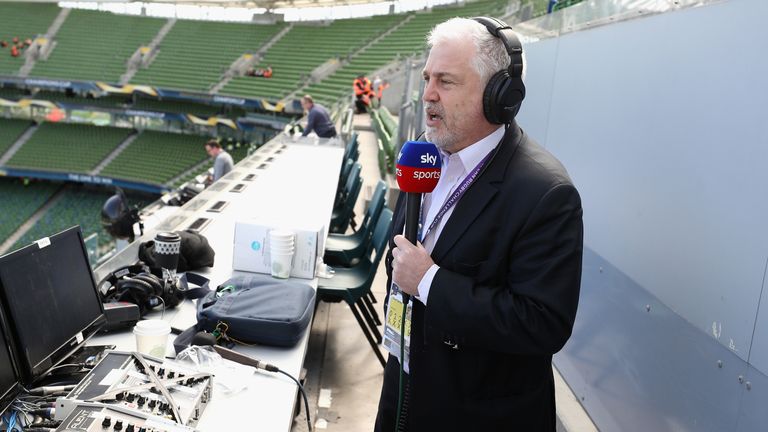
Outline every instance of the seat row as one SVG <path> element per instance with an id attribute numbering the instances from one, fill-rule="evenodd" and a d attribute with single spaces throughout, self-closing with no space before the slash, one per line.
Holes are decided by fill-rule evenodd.
<path id="1" fill-rule="evenodd" d="M 386 363 L 379 347 L 382 341 L 382 336 L 378 328 L 382 323 L 373 304 L 378 302 L 371 290 L 373 282 L 391 234 L 392 211 L 386 207 L 387 188 L 385 182 L 380 180 L 376 185 L 360 225 L 356 224 L 353 209 L 358 198 L 362 184 L 360 163 L 356 162 L 359 154 L 357 135 L 352 133 L 345 150 L 345 160 L 340 175 L 338 193 L 330 230 L 325 246 L 324 262 L 334 268 L 334 276 L 328 279 L 320 279 L 318 283 L 318 301 L 347 303 L 363 333 L 383 367 Z"/>

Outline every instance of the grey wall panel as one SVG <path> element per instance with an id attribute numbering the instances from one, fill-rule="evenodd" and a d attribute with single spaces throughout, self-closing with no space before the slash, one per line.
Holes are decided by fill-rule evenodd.
<path id="1" fill-rule="evenodd" d="M 765 431 L 768 418 L 768 290 L 763 287 L 768 259 L 768 168 L 768 55 L 768 26 L 764 25 L 768 3 L 760 0 L 733 0 L 610 25 L 526 45 L 529 62 L 528 96 L 519 120 L 521 125 L 562 160 L 582 193 L 585 215 L 585 264 L 580 307 L 572 339 L 554 360 L 599 427 L 605 431 Z"/>
<path id="2" fill-rule="evenodd" d="M 630 278 L 704 333 L 747 360 L 768 251 L 768 231 L 764 217 L 768 212 L 768 169 L 768 132 L 766 120 L 768 57 L 764 55 L 768 34 L 764 21 L 768 13 L 768 1 L 736 0 L 570 33 L 558 39 L 554 83 L 529 78 L 529 107 L 545 106 L 546 102 L 533 99 L 551 97 L 545 145 L 564 162 L 582 194 L 585 212 L 585 243 Z M 536 58 L 538 46 L 549 56 L 551 41 L 527 45 L 530 59 Z M 522 124 L 532 120 L 521 115 Z"/>
<path id="3" fill-rule="evenodd" d="M 765 289 L 768 287 L 768 281 L 764 275 L 762 294 L 759 305 L 758 314 L 755 325 L 754 335 L 748 360 L 751 365 L 764 374 L 768 374 L 768 290 Z M 766 272 L 768 272 L 768 261 L 766 264 Z M 768 402 L 768 399 L 763 400 Z"/>
<path id="4" fill-rule="evenodd" d="M 578 315 L 573 335 L 561 353 L 555 355 L 555 364 L 601 431 L 642 432 L 688 431 L 707 432 L 735 431 L 739 420 L 739 404 L 746 390 L 737 377 L 747 375 L 747 364 L 736 355 L 691 325 L 616 267 L 587 247 L 584 256 L 583 283 Z"/>
<path id="5" fill-rule="evenodd" d="M 745 376 L 742 385 L 749 390 L 744 391 L 741 404 L 738 427 L 733 430 L 739 432 L 746 432 L 765 431 L 768 427 L 768 410 L 766 406 L 766 401 L 768 401 L 768 377 L 764 374 L 754 368 L 750 367 Z"/>
<path id="6" fill-rule="evenodd" d="M 535 49 L 529 50 L 527 44 L 523 47 L 527 62 L 525 84 L 529 92 L 534 91 L 533 95 L 525 99 L 518 117 L 519 124 L 527 133 L 541 144 L 546 146 L 549 115 L 552 99 L 552 85 L 556 68 L 558 39 L 554 38 L 541 41 L 535 43 Z"/>

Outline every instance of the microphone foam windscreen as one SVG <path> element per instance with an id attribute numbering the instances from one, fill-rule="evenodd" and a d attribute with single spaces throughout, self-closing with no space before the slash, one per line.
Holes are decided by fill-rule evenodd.
<path id="1" fill-rule="evenodd" d="M 396 174 L 398 185 L 402 192 L 411 193 L 429 193 L 433 191 L 437 184 L 441 173 L 441 158 L 437 148 L 433 143 L 418 141 L 407 141 L 403 146 L 398 157 L 396 165 Z"/>

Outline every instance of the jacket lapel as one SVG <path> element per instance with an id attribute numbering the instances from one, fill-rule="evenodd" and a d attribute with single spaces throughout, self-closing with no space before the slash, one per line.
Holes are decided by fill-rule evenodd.
<path id="1" fill-rule="evenodd" d="M 496 185 L 504 179 L 506 170 L 513 155 L 523 135 L 522 132 L 514 122 L 502 141 L 499 145 L 497 153 L 493 158 L 483 173 L 478 177 L 458 203 L 450 217 L 447 221 L 436 243 L 431 255 L 434 261 L 439 264 L 450 250 L 473 223 L 497 193 L 498 189 Z"/>

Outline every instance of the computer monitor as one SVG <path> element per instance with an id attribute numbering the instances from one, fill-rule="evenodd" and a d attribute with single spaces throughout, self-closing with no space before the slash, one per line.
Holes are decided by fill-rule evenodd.
<path id="1" fill-rule="evenodd" d="M 0 415 L 2 415 L 8 407 L 18 395 L 21 389 L 19 381 L 20 379 L 16 365 L 16 359 L 12 356 L 9 338 L 6 330 L 7 330 L 2 311 L 0 309 Z"/>
<path id="2" fill-rule="evenodd" d="M 43 375 L 81 346 L 105 323 L 104 309 L 99 297 L 80 229 L 76 226 L 0 257 L 0 297 L 5 308 L 11 336 L 19 357 L 19 367 L 23 384 L 30 384 Z"/>

